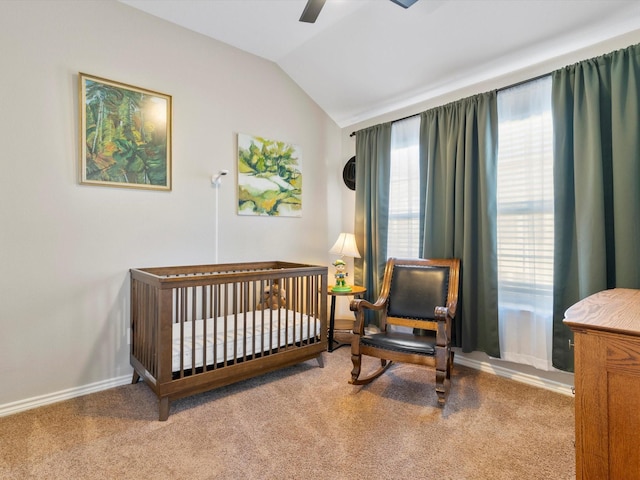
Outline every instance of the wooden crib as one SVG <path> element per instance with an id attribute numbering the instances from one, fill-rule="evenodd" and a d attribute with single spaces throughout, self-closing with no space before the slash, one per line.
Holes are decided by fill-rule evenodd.
<path id="1" fill-rule="evenodd" d="M 327 267 L 275 261 L 263 262 L 131 269 L 131 339 L 130 362 L 134 369 L 133 384 L 142 378 L 159 398 L 159 420 L 168 419 L 171 400 L 199 393 L 314 358 L 323 366 L 322 354 L 327 348 Z"/>

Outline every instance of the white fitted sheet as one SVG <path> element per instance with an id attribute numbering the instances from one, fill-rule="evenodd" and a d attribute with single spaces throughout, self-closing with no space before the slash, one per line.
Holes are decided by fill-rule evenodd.
<path id="1" fill-rule="evenodd" d="M 214 357 L 214 344 L 215 342 L 215 364 L 240 358 L 246 355 L 251 355 L 309 339 L 309 329 L 312 337 L 320 334 L 321 324 L 320 320 L 298 312 L 282 308 L 278 310 L 261 310 L 227 316 L 227 327 L 225 332 L 224 317 L 206 320 L 206 363 L 211 365 Z M 191 369 L 193 364 L 193 328 L 195 322 L 195 367 L 201 367 L 203 363 L 204 342 L 203 333 L 205 320 L 184 322 L 183 335 L 181 335 L 181 323 L 173 323 L 172 372 L 180 371 L 180 352 L 184 350 L 183 369 Z M 214 331 L 217 333 L 214 343 Z M 225 337 L 226 339 L 226 355 L 225 352 Z M 214 330 L 214 326 L 217 321 L 217 326 Z"/>

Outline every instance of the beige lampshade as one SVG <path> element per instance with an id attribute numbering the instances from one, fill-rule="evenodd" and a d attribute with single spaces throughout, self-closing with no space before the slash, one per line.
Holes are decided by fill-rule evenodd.
<path id="1" fill-rule="evenodd" d="M 329 253 L 341 256 L 345 256 L 357 258 L 361 257 L 357 247 L 355 238 L 354 234 L 348 233 L 340 233 L 339 237 L 335 243 L 329 251 Z"/>

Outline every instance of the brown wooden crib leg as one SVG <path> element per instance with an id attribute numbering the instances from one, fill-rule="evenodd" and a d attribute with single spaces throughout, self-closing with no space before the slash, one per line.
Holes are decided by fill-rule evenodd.
<path id="1" fill-rule="evenodd" d="M 321 352 L 316 358 L 317 358 L 317 361 L 320 368 L 324 368 L 324 364 L 323 355 Z"/>
<path id="2" fill-rule="evenodd" d="M 164 397 L 159 399 L 159 421 L 165 421 L 168 419 L 170 406 L 168 397 Z"/>
<path id="3" fill-rule="evenodd" d="M 130 383 L 135 384 L 139 381 L 140 377 L 136 370 L 134 370 L 133 373 L 132 382 Z"/>

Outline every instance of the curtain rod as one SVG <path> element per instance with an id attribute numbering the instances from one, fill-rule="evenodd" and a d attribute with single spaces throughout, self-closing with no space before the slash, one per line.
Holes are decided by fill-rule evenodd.
<path id="1" fill-rule="evenodd" d="M 496 89 L 496 92 L 498 92 L 509 89 L 514 88 L 529 82 L 535 81 L 547 76 L 551 75 L 551 73 L 545 73 L 547 74 L 542 74 L 532 78 L 524 80 Z M 398 122 L 420 115 L 422 112 L 403 117 L 395 120 L 392 120 L 391 123 Z M 356 130 L 348 136 L 352 137 L 356 135 Z"/>
<path id="2" fill-rule="evenodd" d="M 417 116 L 421 114 L 419 113 L 410 115 L 394 120 L 390 121 L 393 122 L 391 123 L 398 122 Z M 351 137 L 355 136 L 356 132 L 356 130 L 349 135 Z"/>

